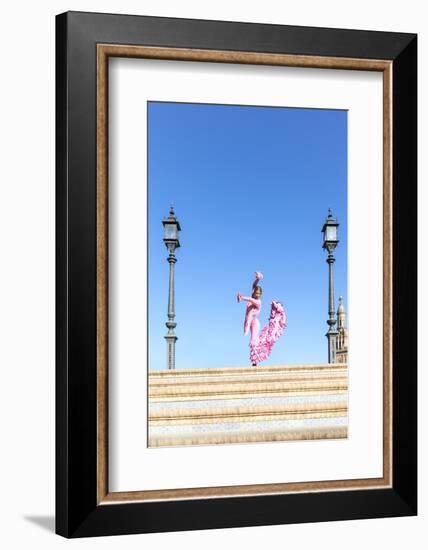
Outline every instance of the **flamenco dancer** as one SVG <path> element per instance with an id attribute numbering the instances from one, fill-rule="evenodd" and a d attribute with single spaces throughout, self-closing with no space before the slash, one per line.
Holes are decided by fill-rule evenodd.
<path id="1" fill-rule="evenodd" d="M 262 289 L 259 283 L 263 276 L 261 272 L 255 272 L 255 280 L 252 286 L 253 291 L 251 297 L 242 296 L 238 291 L 237 298 L 238 303 L 242 301 L 247 301 L 244 325 L 244 336 L 250 331 L 250 359 L 252 366 L 256 366 L 262 361 L 268 358 L 276 341 L 278 340 L 286 326 L 286 316 L 284 308 L 280 302 L 276 301 L 271 301 L 271 311 L 268 323 L 260 333 L 260 324 L 257 318 L 261 308 L 261 303 Z"/>

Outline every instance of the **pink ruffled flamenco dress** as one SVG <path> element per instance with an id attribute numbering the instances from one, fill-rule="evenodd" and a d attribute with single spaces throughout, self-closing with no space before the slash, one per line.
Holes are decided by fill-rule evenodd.
<path id="1" fill-rule="evenodd" d="M 257 298 L 243 296 L 238 293 L 237 299 L 239 303 L 242 299 L 247 302 L 244 324 L 244 336 L 250 332 L 250 361 L 254 367 L 269 357 L 275 343 L 280 337 L 287 326 L 285 309 L 281 303 L 277 301 L 271 301 L 271 310 L 268 324 L 260 331 L 260 324 L 257 318 L 261 308 L 261 300 Z M 253 284 L 253 294 L 263 276 L 260 272 L 256 272 L 256 278 Z"/>

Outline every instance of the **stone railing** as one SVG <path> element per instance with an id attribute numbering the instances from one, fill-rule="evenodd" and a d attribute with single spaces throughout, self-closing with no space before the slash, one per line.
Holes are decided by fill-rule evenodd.
<path id="1" fill-rule="evenodd" d="M 150 447 L 273 441 L 337 438 L 347 438 L 347 423 L 348 405 L 347 401 L 348 379 L 347 364 L 320 364 L 316 365 L 299 365 L 212 369 L 193 369 L 166 371 L 153 371 L 149 373 L 149 443 Z"/>

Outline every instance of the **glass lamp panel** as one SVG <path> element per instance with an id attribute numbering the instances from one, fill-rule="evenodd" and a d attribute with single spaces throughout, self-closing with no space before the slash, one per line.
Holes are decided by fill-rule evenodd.
<path id="1" fill-rule="evenodd" d="M 164 238 L 170 240 L 174 240 L 178 238 L 177 224 L 173 223 L 168 223 L 166 224 L 165 225 L 164 234 Z"/>
<path id="2" fill-rule="evenodd" d="M 327 225 L 326 229 L 325 238 L 326 241 L 336 241 L 337 239 L 337 227 L 332 225 Z"/>

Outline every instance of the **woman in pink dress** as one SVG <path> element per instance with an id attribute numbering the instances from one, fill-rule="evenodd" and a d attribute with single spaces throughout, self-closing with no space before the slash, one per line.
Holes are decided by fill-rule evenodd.
<path id="1" fill-rule="evenodd" d="M 247 303 L 244 324 L 244 334 L 246 335 L 250 330 L 250 359 L 252 366 L 256 366 L 262 361 L 268 358 L 274 345 L 286 327 L 286 316 L 284 308 L 280 302 L 272 301 L 269 322 L 260 333 L 260 324 L 258 318 L 261 307 L 261 303 L 262 289 L 259 283 L 263 276 L 261 272 L 255 272 L 255 280 L 252 287 L 253 291 L 251 297 L 242 296 L 238 291 L 237 296 L 237 302 L 246 301 Z"/>

